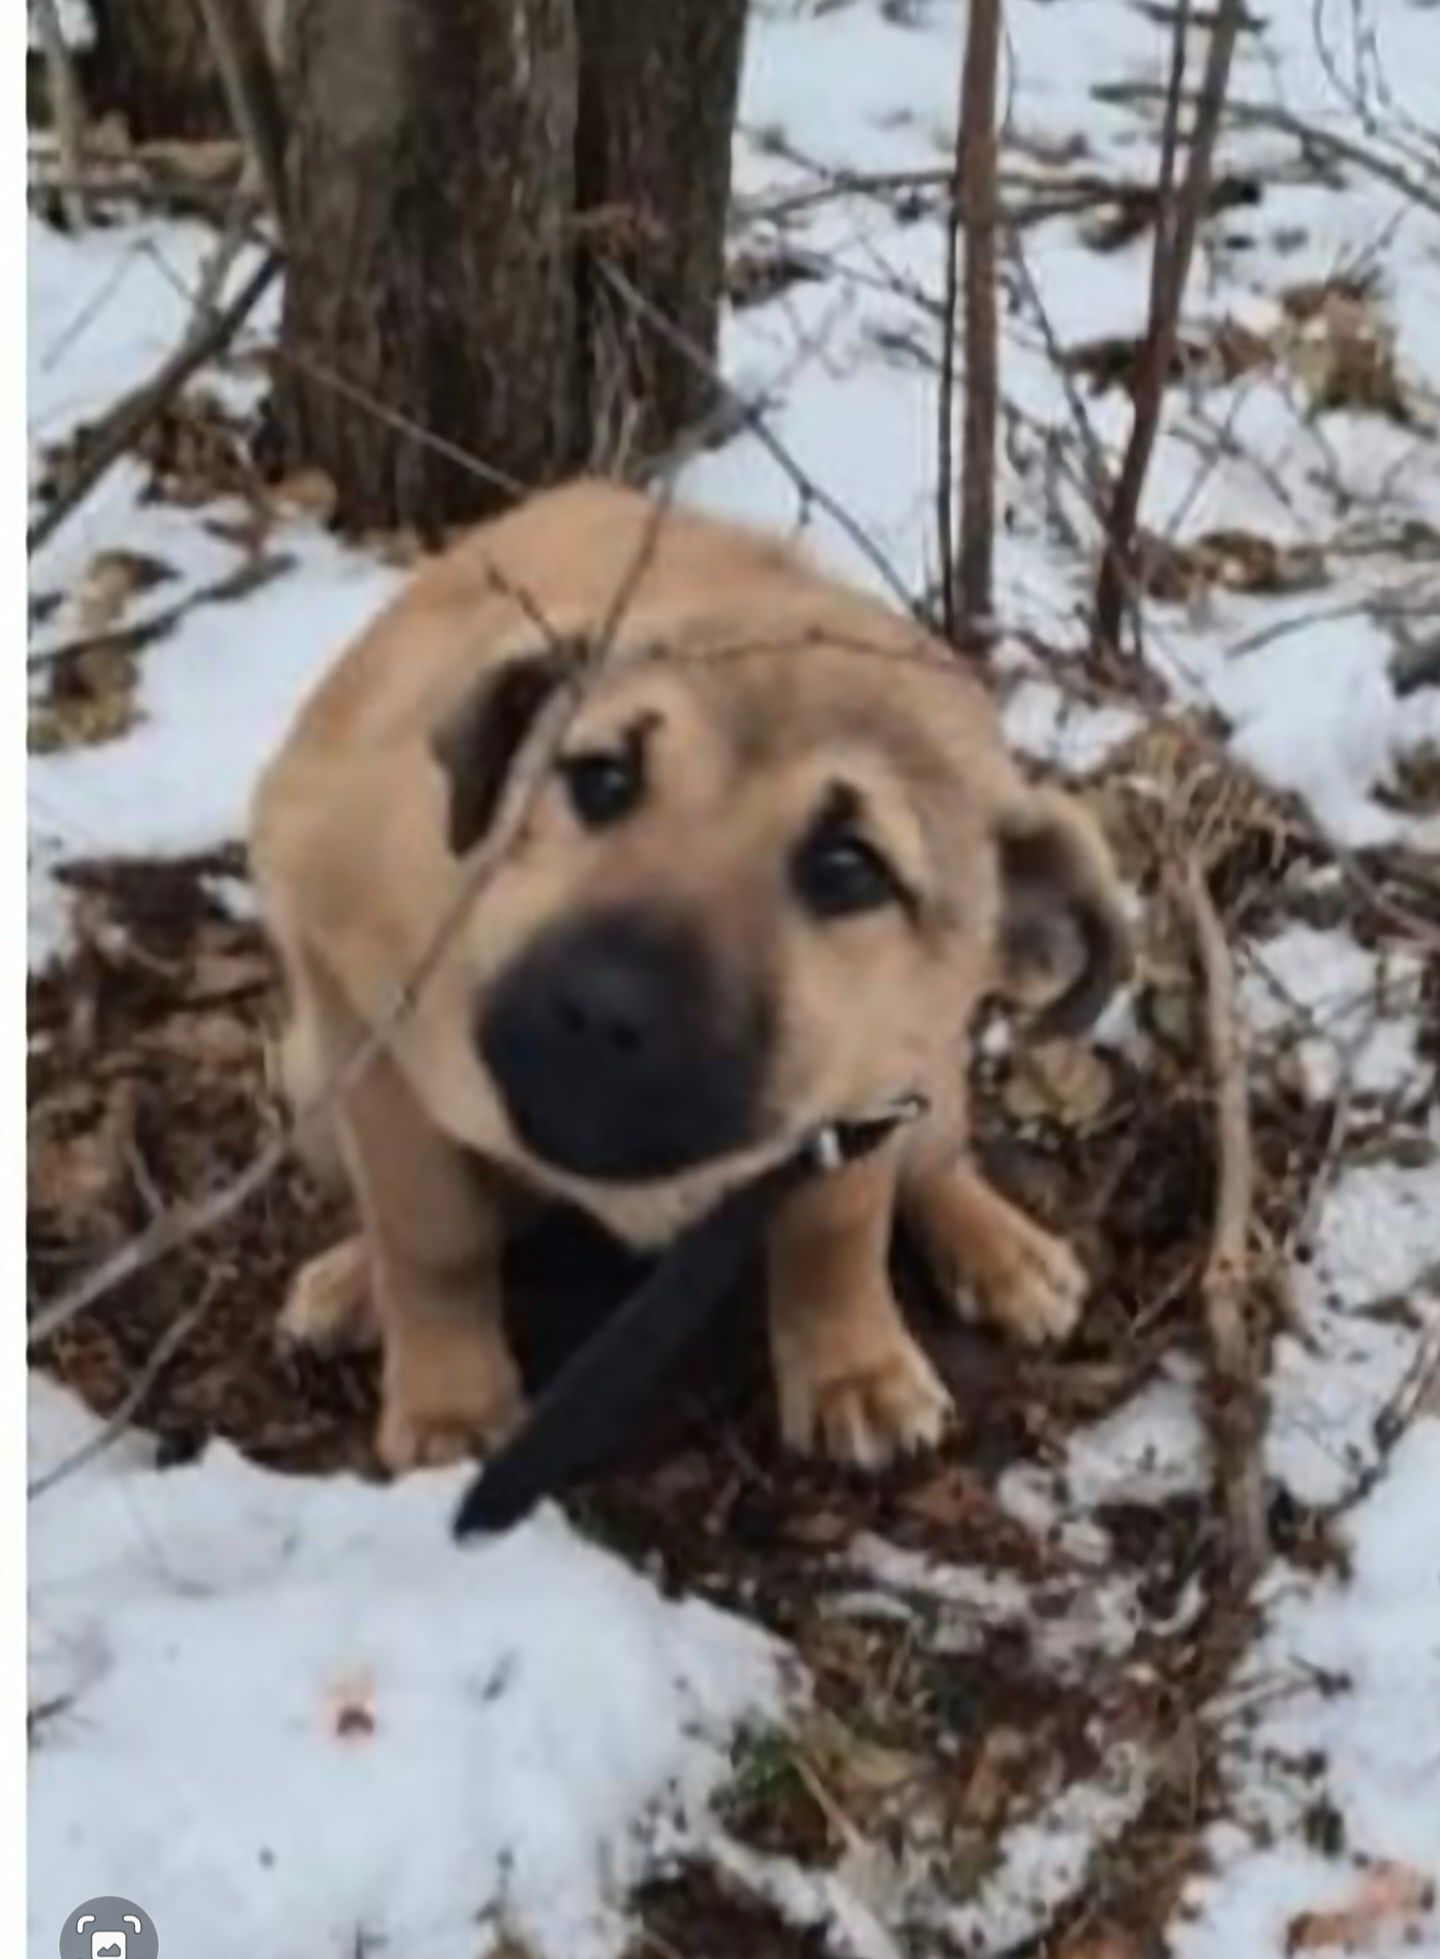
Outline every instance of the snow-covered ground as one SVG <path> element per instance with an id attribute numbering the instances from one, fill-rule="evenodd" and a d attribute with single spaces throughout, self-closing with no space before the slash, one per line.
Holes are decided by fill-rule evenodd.
<path id="1" fill-rule="evenodd" d="M 81 1898 L 108 1890 L 142 1894 L 174 1952 L 226 1950 L 294 1956 L 352 1951 L 370 1937 L 420 1959 L 476 1950 L 487 1918 L 545 1952 L 603 1959 L 622 1939 L 617 1905 L 642 1871 L 641 1839 L 662 1830 L 673 1840 L 728 1768 L 727 1741 L 740 1720 L 779 1712 L 784 1657 L 762 1633 L 697 1601 L 674 1603 L 550 1512 L 511 1538 L 462 1556 L 447 1531 L 465 1472 L 420 1474 L 383 1493 L 349 1479 L 282 1479 L 217 1446 L 198 1465 L 158 1475 L 139 1450 L 113 1451 L 54 1488 L 31 1549 L 33 1700 L 54 1707 L 32 1761 L 31 1915 L 37 1942 Z M 35 1382 L 30 1415 L 37 1474 L 93 1422 L 48 1382 Z"/>
<path id="2" fill-rule="evenodd" d="M 785 1656 L 739 1618 L 661 1597 L 649 1581 L 548 1513 L 500 1547 L 462 1556 L 445 1535 L 454 1479 L 427 1475 L 391 1488 L 282 1478 L 221 1449 L 162 1473 L 131 1440 L 35 1501 L 30 1513 L 31 1763 L 30 1950 L 47 1951 L 68 1908 L 111 1887 L 156 1910 L 166 1950 L 308 1959 L 366 1951 L 465 1959 L 514 1934 L 546 1959 L 621 1952 L 624 1900 L 651 1843 L 699 1836 L 737 1723 L 783 1716 Z M 1420 1412 L 1394 1446 L 1383 1421 L 1440 1331 L 1440 1128 L 1419 1035 L 1418 957 L 1298 923 L 1241 951 L 1244 1007 L 1257 1045 L 1293 1046 L 1303 1093 L 1325 1102 L 1346 1082 L 1366 1159 L 1339 1150 L 1275 1353 L 1266 1468 L 1299 1502 L 1340 1508 L 1348 1575 L 1280 1566 L 1269 1583 L 1265 1630 L 1222 1707 L 1233 1808 L 1171 1931 L 1182 1959 L 1280 1959 L 1304 1914 L 1351 1908 L 1378 1866 L 1440 1880 L 1440 1411 Z M 1181 545 L 1240 531 L 1321 570 L 1318 588 L 1239 592 L 1218 583 L 1147 614 L 1147 654 L 1180 701 L 1215 709 L 1237 753 L 1344 845 L 1440 846 L 1436 817 L 1391 795 L 1404 764 L 1440 744 L 1440 687 L 1397 693 L 1392 655 L 1440 615 L 1440 219 L 1365 167 L 1302 171 L 1294 138 L 1265 120 L 1223 142 L 1220 168 L 1262 181 L 1263 195 L 1206 226 L 1185 325 L 1197 344 L 1230 323 L 1283 351 L 1227 379 L 1202 367 L 1171 391 L 1146 510 L 1151 528 Z M 747 391 L 787 376 L 770 421 L 807 470 L 871 534 L 909 590 L 933 582 L 938 320 L 945 246 L 934 202 L 909 222 L 868 192 L 809 199 L 829 171 L 931 170 L 949 159 L 963 10 L 955 0 L 761 0 L 752 27 L 736 155 L 737 245 L 756 250 L 781 235 L 820 275 L 726 321 L 726 372 Z M 74 855 L 191 851 L 237 837 L 250 781 L 303 689 L 401 576 L 296 515 L 269 540 L 292 564 L 244 599 L 199 604 L 139 657 L 138 721 L 123 738 L 31 758 L 31 961 L 66 947 L 66 907 L 50 868 Z M 1133 701 L 1079 699 L 1068 665 L 1028 654 L 1026 631 L 1077 646 L 1097 540 L 1073 404 L 1049 351 L 1141 328 L 1150 238 L 1097 250 L 1093 210 L 1026 225 L 1006 276 L 1004 512 L 998 583 L 1016 743 L 1071 772 L 1093 769 L 1141 720 Z M 29 226 L 28 422 L 34 449 L 100 412 L 174 346 L 208 242 L 198 226 L 138 219 L 74 239 Z M 1167 38 L 1148 10 L 1127 0 L 1010 0 L 1006 195 L 1022 206 L 1075 167 L 1142 183 L 1154 174 L 1154 112 L 1109 85 L 1162 80 Z M 1440 13 L 1424 0 L 1261 0 L 1261 31 L 1243 35 L 1233 95 L 1380 151 L 1418 177 L 1440 118 Z M 1177 1366 L 1072 1446 L 1060 1469 L 1011 1474 L 1000 1497 L 1018 1517 L 1059 1521 L 1094 1575 L 1096 1625 L 1049 1631 L 1124 1643 L 1125 1600 L 1103 1589 L 1103 1505 L 1198 1489 L 1207 1471 L 1193 1379 Z M 63 644 L 86 624 L 87 575 L 103 551 L 143 552 L 173 573 L 119 613 L 130 624 L 241 567 L 238 506 L 144 503 L 142 467 L 124 462 L 32 563 L 32 592 L 59 601 L 32 633 L 32 651 Z M 1034 1932 L 1144 1795 L 1148 1766 L 1114 1753 L 1104 1774 L 1013 1831 L 980 1899 L 930 1922 L 967 1951 L 994 1953 Z M 1340 272 L 1372 272 L 1408 415 L 1315 407 L 1307 334 L 1284 295 Z M 800 515 L 794 484 L 744 435 L 688 467 L 686 496 L 788 530 Z M 1440 1955 L 1440 1921 L 1396 1884 L 1365 1921 L 1374 1951 Z M 876 1545 L 860 1578 L 1025 1612 L 988 1573 L 902 1570 Z M 31 1461 L 43 1470 L 89 1433 L 86 1414 L 38 1380 L 31 1395 Z M 823 510 L 808 512 L 816 552 L 865 583 L 878 572 Z M 1123 390 L 1097 392 L 1075 380 L 1096 439 L 1112 450 L 1127 428 Z M 893 1952 L 880 1904 L 844 1918 L 860 1947 Z M 1412 1146 L 1398 1163 L 1382 1147 L 1385 1111 L 1406 1112 Z M 239 401 L 257 384 L 238 368 L 206 381 Z M 1322 1844 L 1304 1823 L 1320 1800 L 1336 1820 Z M 274 331 L 274 299 L 245 344 Z"/>

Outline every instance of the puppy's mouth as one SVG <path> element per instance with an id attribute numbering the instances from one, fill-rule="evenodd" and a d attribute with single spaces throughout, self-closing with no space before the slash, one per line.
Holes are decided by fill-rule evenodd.
<path id="1" fill-rule="evenodd" d="M 756 1139 L 770 1042 L 770 1017 L 761 1001 L 724 984 L 695 927 L 635 909 L 612 909 L 563 923 L 542 933 L 504 972 L 480 1013 L 479 1050 L 521 1144 L 540 1162 L 572 1176 L 599 1183 L 636 1184 L 660 1181 L 749 1147 Z"/>

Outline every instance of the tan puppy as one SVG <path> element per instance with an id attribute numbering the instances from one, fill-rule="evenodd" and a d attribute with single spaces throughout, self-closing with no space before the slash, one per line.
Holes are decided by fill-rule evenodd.
<path id="1" fill-rule="evenodd" d="M 362 1231 L 301 1271 L 283 1319 L 292 1337 L 320 1341 L 377 1331 L 385 1348 L 379 1452 L 392 1467 L 442 1460 L 503 1435 L 519 1414 L 519 1383 L 499 1323 L 499 1253 L 515 1200 L 529 1188 L 578 1203 L 631 1243 L 663 1243 L 741 1176 L 781 1157 L 810 1126 L 922 1090 L 931 1113 L 873 1156 L 785 1201 L 768 1240 L 769 1313 L 781 1429 L 790 1445 L 869 1465 L 938 1438 L 946 1395 L 901 1321 L 885 1263 L 898 1204 L 956 1297 L 1027 1343 L 1070 1332 L 1085 1288 L 1073 1257 L 986 1184 L 965 1157 L 967 1028 L 982 994 L 1046 979 L 1052 1026 L 1091 1020 L 1128 957 L 1112 872 L 1098 836 L 1067 799 L 1026 786 L 1003 749 L 990 703 L 948 650 L 881 605 L 825 579 L 787 546 L 594 482 L 546 493 L 477 532 L 421 572 L 318 687 L 258 789 L 252 862 L 291 993 L 284 1086 L 302 1107 L 392 1003 L 462 888 L 527 732 L 613 624 L 613 644 L 575 709 L 515 846 L 469 910 L 419 999 L 337 1111 L 330 1141 L 358 1202 Z"/>

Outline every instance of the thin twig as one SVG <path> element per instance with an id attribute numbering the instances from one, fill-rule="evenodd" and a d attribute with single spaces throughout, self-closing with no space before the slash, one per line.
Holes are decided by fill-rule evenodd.
<path id="1" fill-rule="evenodd" d="M 945 638 L 953 644 L 956 640 L 954 409 L 960 282 L 960 230 L 962 222 L 963 142 L 964 128 L 963 107 L 957 105 L 954 160 L 950 174 L 946 226 L 943 306 L 937 412 L 937 460 L 936 515 L 941 619 Z"/>
<path id="2" fill-rule="evenodd" d="M 1172 36 L 1171 59 L 1161 133 L 1161 149 L 1155 201 L 1155 228 L 1149 296 L 1149 316 L 1153 320 L 1163 312 L 1175 266 L 1176 176 L 1180 143 L 1179 134 L 1192 0 L 1177 0 Z"/>
<path id="3" fill-rule="evenodd" d="M 533 487 L 421 424 L 408 415 L 387 404 L 310 353 L 281 341 L 272 350 L 276 361 L 294 368 L 316 383 L 422 447 L 446 459 L 463 472 L 515 498 L 526 496 Z"/>
<path id="4" fill-rule="evenodd" d="M 221 1288 L 212 1279 L 194 1305 L 176 1317 L 160 1336 L 135 1380 L 100 1428 L 75 1450 L 27 1483 L 27 1500 L 36 1500 L 110 1448 L 121 1436 L 169 1362 L 212 1307 Z"/>
<path id="5" fill-rule="evenodd" d="M 1170 200 L 1173 215 L 1157 210 L 1150 316 L 1136 371 L 1131 430 L 1112 505 L 1095 602 L 1095 637 L 1102 646 L 1117 647 L 1125 598 L 1125 572 L 1133 572 L 1136 532 L 1142 495 L 1158 433 L 1177 337 L 1179 315 L 1201 219 L 1208 206 L 1214 150 L 1225 100 L 1232 57 L 1243 14 L 1242 0 L 1218 0 L 1201 88 L 1195 107 L 1184 180 Z M 1176 45 L 1166 97 L 1166 129 L 1162 140 L 1162 176 L 1173 173 L 1182 95 L 1183 47 L 1189 11 L 1183 4 L 1176 18 Z"/>
<path id="6" fill-rule="evenodd" d="M 475 904 L 502 865 L 529 818 L 533 803 L 585 694 L 609 656 L 625 609 L 650 558 L 668 503 L 656 503 L 656 517 L 644 530 L 631 565 L 622 573 L 598 638 L 580 652 L 565 680 L 537 716 L 512 765 L 491 830 L 474 854 L 459 887 L 410 972 L 404 977 L 391 1004 L 281 1133 L 235 1177 L 205 1198 L 177 1206 L 153 1219 L 141 1232 L 40 1311 L 29 1321 L 27 1347 L 43 1343 L 105 1296 L 180 1247 L 219 1228 L 244 1207 L 297 1154 L 354 1087 L 411 1011 Z M 539 612 L 532 595 L 522 609 Z"/>
<path id="7" fill-rule="evenodd" d="M 53 666 L 64 666 L 84 656 L 96 654 L 136 654 L 168 634 L 191 612 L 210 604 L 235 602 L 295 568 L 294 555 L 282 552 L 251 560 L 208 584 L 194 588 L 182 598 L 141 619 L 71 639 L 27 654 L 27 670 L 31 672 Z"/>
<path id="8" fill-rule="evenodd" d="M 791 480 L 802 499 L 802 506 L 822 509 L 863 553 L 907 612 L 916 616 L 916 600 L 894 566 L 857 519 L 810 475 L 770 427 L 758 405 L 745 401 L 719 371 L 714 362 L 608 259 L 595 261 L 602 277 L 622 299 L 698 371 L 704 373 L 721 396 L 733 404 L 737 423 L 755 437 Z"/>
<path id="9" fill-rule="evenodd" d="M 97 430 L 63 491 L 27 532 L 27 553 L 31 555 L 46 543 L 201 366 L 229 344 L 280 271 L 281 257 L 269 252 L 227 307 L 196 319 L 179 346 L 153 377 L 117 404 Z"/>
<path id="10" fill-rule="evenodd" d="M 1289 136 L 1309 150 L 1324 152 L 1337 162 L 1347 163 L 1371 175 L 1396 190 L 1408 200 L 1440 216 L 1440 185 L 1420 180 L 1380 152 L 1274 104 L 1230 100 L 1225 106 L 1225 115 L 1239 127 L 1267 129 Z M 1113 102 L 1141 102 L 1154 99 L 1160 91 L 1151 83 L 1119 83 L 1099 86 L 1093 91 L 1098 100 Z"/>
<path id="11" fill-rule="evenodd" d="M 183 1245 L 222 1226 L 248 1203 L 306 1143 L 356 1084 L 393 1033 L 405 1019 L 450 946 L 463 919 L 494 876 L 519 832 L 581 696 L 582 669 L 578 666 L 571 684 L 560 689 L 538 716 L 519 753 L 490 834 L 479 847 L 454 898 L 444 912 L 413 970 L 405 977 L 389 1007 L 291 1123 L 245 1169 L 207 1197 L 172 1207 L 34 1316 L 28 1325 L 27 1346 L 41 1344 L 102 1298 Z"/>
<path id="12" fill-rule="evenodd" d="M 251 165 L 248 158 L 232 194 L 220 236 L 202 268 L 193 299 L 189 332 L 199 332 L 220 306 L 231 272 L 246 242 L 256 198 Z"/>
<path id="13" fill-rule="evenodd" d="M 1228 1534 L 1229 1580 L 1241 1597 L 1264 1569 L 1269 1550 L 1261 1465 L 1263 1426 L 1260 1390 L 1244 1311 L 1249 1279 L 1249 1237 L 1255 1185 L 1246 1065 L 1240 1039 L 1232 957 L 1198 859 L 1191 857 L 1180 891 L 1204 981 L 1206 1046 L 1213 1098 L 1218 1162 L 1211 1247 L 1201 1281 L 1211 1362 L 1213 1423 L 1217 1468 Z"/>

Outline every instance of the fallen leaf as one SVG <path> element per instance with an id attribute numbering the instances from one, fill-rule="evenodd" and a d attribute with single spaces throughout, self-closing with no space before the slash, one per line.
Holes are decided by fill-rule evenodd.
<path id="1" fill-rule="evenodd" d="M 1053 1120 L 1072 1128 L 1084 1128 L 1093 1124 L 1107 1108 L 1114 1094 L 1115 1080 L 1111 1066 L 1097 1050 L 1081 1041 L 1055 1040 L 1019 1050 L 1001 1096 L 1008 1113 L 1020 1121 Z"/>
<path id="2" fill-rule="evenodd" d="M 1432 1913 L 1436 1896 L 1434 1879 L 1409 1865 L 1387 1860 L 1374 1863 L 1364 1871 L 1351 1903 L 1331 1910 L 1303 1913 L 1291 1920 L 1287 1929 L 1286 1951 L 1290 1954 L 1336 1948 L 1357 1953 L 1372 1949 L 1383 1936 L 1388 1940 L 1413 1937 L 1422 1929 L 1418 1921 Z"/>
<path id="3" fill-rule="evenodd" d="M 1339 280 L 1329 284 L 1315 282 L 1294 288 L 1281 299 L 1291 325 L 1285 350 L 1287 361 L 1318 410 L 1342 408 L 1378 413 L 1407 426 L 1414 417 L 1397 369 L 1394 330 L 1378 312 L 1373 292 L 1363 282 Z"/>
<path id="4" fill-rule="evenodd" d="M 293 471 L 282 478 L 270 490 L 270 501 L 276 508 L 289 514 L 310 516 L 323 523 L 328 522 L 333 515 L 337 504 L 337 491 L 333 479 L 325 472 L 317 468 L 304 468 Z"/>
<path id="5" fill-rule="evenodd" d="M 786 1518 L 783 1531 L 788 1541 L 813 1549 L 829 1549 L 847 1542 L 856 1529 L 853 1519 L 838 1511 L 825 1509 L 808 1509 Z"/>
<path id="6" fill-rule="evenodd" d="M 826 1711 L 816 1710 L 802 1724 L 795 1737 L 799 1754 L 845 1817 L 863 1832 L 870 1829 L 889 1800 L 913 1785 L 924 1775 L 924 1760 L 915 1753 L 868 1738 Z"/>
<path id="7" fill-rule="evenodd" d="M 175 577 L 172 569 L 157 559 L 142 554 L 116 549 L 99 553 L 89 564 L 73 596 L 78 625 L 83 633 L 99 634 L 117 621 L 134 595 Z"/>
<path id="8" fill-rule="evenodd" d="M 353 1741 L 367 1739 L 376 1732 L 375 1685 L 373 1677 L 368 1670 L 361 1670 L 336 1682 L 327 1697 L 330 1730 L 338 1739 Z"/>
<path id="9" fill-rule="evenodd" d="M 900 1506 L 906 1513 L 944 1529 L 951 1529 L 970 1522 L 993 1511 L 994 1505 L 976 1479 L 959 1470 L 947 1470 L 904 1492 L 900 1499 Z"/>
<path id="10" fill-rule="evenodd" d="M 993 1832 L 1004 1821 L 1020 1788 L 1023 1770 L 1032 1757 L 1031 1739 L 1019 1730 L 1001 1725 L 990 1730 L 983 1739 L 958 1803 L 958 1818 L 967 1826 L 988 1833 Z"/>
<path id="11" fill-rule="evenodd" d="M 197 1012 L 174 1013 L 141 1036 L 142 1045 L 165 1050 L 172 1057 L 207 1073 L 227 1073 L 243 1068 L 253 1060 L 256 1044 L 254 1027 L 229 1012 Z"/>
<path id="12" fill-rule="evenodd" d="M 1119 1928 L 1111 1928 L 1086 1932 L 1060 1946 L 1055 1959 L 1140 1959 L 1143 1948 L 1134 1934 Z"/>
<path id="13" fill-rule="evenodd" d="M 121 737 L 139 718 L 134 699 L 139 670 L 134 653 L 123 646 L 88 646 L 48 665 L 43 693 L 31 701 L 27 730 L 28 751 L 41 754 L 81 745 L 96 745 Z"/>

